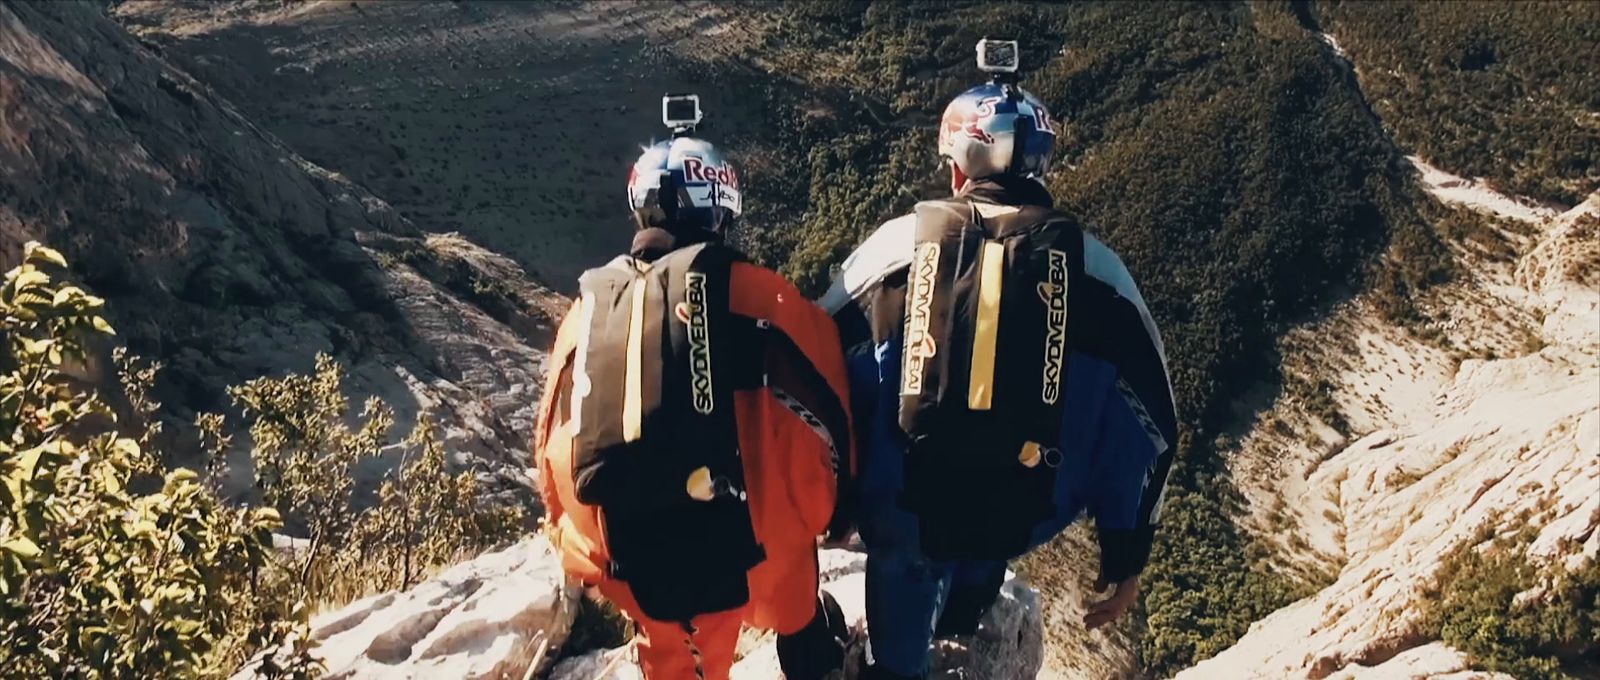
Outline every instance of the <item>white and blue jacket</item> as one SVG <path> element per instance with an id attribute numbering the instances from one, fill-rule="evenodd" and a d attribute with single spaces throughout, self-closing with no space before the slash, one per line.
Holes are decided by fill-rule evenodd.
<path id="1" fill-rule="evenodd" d="M 1177 442 L 1176 416 L 1161 337 L 1132 277 L 1117 255 L 1091 235 L 1083 233 L 1083 275 L 1071 303 L 1060 463 L 1054 488 L 1055 517 L 1035 527 L 1033 545 L 1043 544 L 1085 513 L 1094 519 L 1102 552 L 1101 575 L 1114 583 L 1139 573 L 1146 567 Z M 869 548 L 907 542 L 915 533 L 915 519 L 897 510 L 906 444 L 897 419 L 903 304 L 907 270 L 914 250 L 915 215 L 907 215 L 886 222 L 848 258 L 830 290 L 818 301 L 837 321 L 851 373 L 852 397 L 861 455 L 857 493 L 858 521 Z M 962 193 L 985 210 L 1005 210 L 1014 205 L 1051 205 L 1050 197 L 1036 182 L 977 182 Z"/>

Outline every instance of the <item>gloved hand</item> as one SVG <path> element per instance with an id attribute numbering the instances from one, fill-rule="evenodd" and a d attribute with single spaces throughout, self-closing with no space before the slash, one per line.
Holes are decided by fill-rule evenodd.
<path id="1" fill-rule="evenodd" d="M 822 680 L 835 671 L 843 667 L 845 649 L 850 634 L 841 608 L 831 595 L 822 590 L 814 618 L 806 627 L 792 635 L 778 635 L 777 651 L 782 672 L 787 680 Z"/>

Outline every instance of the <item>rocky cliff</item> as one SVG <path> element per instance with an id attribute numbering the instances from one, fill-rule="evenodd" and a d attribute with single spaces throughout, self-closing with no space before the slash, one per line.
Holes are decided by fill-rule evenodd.
<path id="1" fill-rule="evenodd" d="M 166 61 L 88 3 L 8 3 L 0 7 L 0 267 L 16 262 L 24 240 L 39 239 L 65 251 L 85 281 L 108 300 L 113 321 L 134 351 L 167 364 L 157 390 L 173 423 L 188 422 L 196 412 L 228 409 L 224 387 L 256 376 L 310 368 L 315 353 L 329 352 L 349 365 L 356 393 L 383 396 L 407 421 L 426 411 L 440 420 L 458 463 L 476 465 L 497 486 L 532 501 L 523 468 L 542 355 L 559 298 L 527 279 L 515 263 L 454 236 L 426 235 L 369 192 L 301 157 L 241 115 L 208 87 Z"/>
<path id="2" fill-rule="evenodd" d="M 536 537 L 458 564 L 405 591 L 374 595 L 313 619 L 311 633 L 318 643 L 315 654 L 325 662 L 330 680 L 360 678 L 459 678 L 463 680 L 523 679 L 538 656 L 541 668 L 551 667 L 562 649 L 574 621 L 580 591 L 568 585 L 552 545 Z M 240 680 L 255 677 L 249 668 L 235 676 Z"/>
<path id="3" fill-rule="evenodd" d="M 354 393 L 382 395 L 407 419 L 429 412 L 443 425 L 451 453 L 512 495 L 532 500 L 524 465 L 542 355 L 561 297 L 528 279 L 518 261 L 560 280 L 612 250 L 627 228 L 613 197 L 589 189 L 633 154 L 638 117 L 661 90 L 701 84 L 660 59 L 711 44 L 739 44 L 718 8 L 698 3 L 682 13 L 649 4 L 627 13 L 585 13 L 565 4 L 237 3 L 124 3 L 115 10 L 136 38 L 85 2 L 0 4 L 0 267 L 12 265 L 24 240 L 40 239 L 66 251 L 135 350 L 168 363 L 158 392 L 173 423 L 228 406 L 223 387 L 258 375 L 306 369 L 317 352 L 331 352 L 351 367 Z M 1309 594 L 1256 624 L 1242 640 L 1182 677 L 1488 678 L 1428 623 L 1429 610 L 1448 587 L 1452 555 L 1496 553 L 1507 537 L 1522 537 L 1530 568 L 1545 576 L 1594 564 L 1600 541 L 1600 198 L 1568 211 L 1504 195 L 1416 160 L 1420 182 L 1457 216 L 1445 231 L 1461 277 L 1418 298 L 1422 319 L 1385 319 L 1370 296 L 1357 297 L 1283 339 L 1285 389 L 1239 441 L 1226 441 L 1229 469 L 1247 503 L 1244 525 L 1268 546 L 1273 570 L 1294 575 Z M 522 677 L 541 643 L 553 665 L 572 619 L 570 593 L 536 539 L 451 569 L 407 592 L 381 595 L 319 617 L 315 628 L 331 670 L 340 676 Z M 962 677 L 1030 677 L 1039 670 L 1040 620 L 1067 623 L 1050 643 L 1080 676 L 1135 675 L 1138 660 L 1128 631 L 1082 635 L 1061 603 L 1039 604 L 1025 584 L 1013 580 L 986 631 L 970 647 L 941 649 L 944 670 Z M 859 555 L 829 554 L 830 584 L 860 628 Z M 757 137 L 756 111 L 733 96 L 711 104 L 732 124 L 728 138 Z M 769 641 L 752 638 L 738 672 L 753 679 L 775 675 Z M 561 658 L 556 677 L 591 677 L 624 651 Z M 1554 606 L 1548 588 L 1518 594 L 1518 606 Z M 505 258 L 447 230 L 459 229 L 519 259 Z M 545 95 L 572 105 L 533 110 Z M 618 678 L 634 672 L 624 658 L 611 668 Z"/>
<path id="4" fill-rule="evenodd" d="M 548 542 L 538 537 L 456 566 L 407 591 L 376 596 L 320 616 L 312 623 L 320 656 L 326 660 L 333 678 L 444 678 L 483 679 L 547 677 L 551 680 L 639 680 L 641 676 L 630 646 L 613 649 L 563 650 L 573 624 L 580 592 L 565 585 L 557 558 Z M 936 652 L 934 678 L 1012 680 L 1034 679 L 1043 664 L 1044 642 L 1038 594 L 1020 579 L 1007 581 L 997 602 L 975 636 L 963 642 L 943 642 Z M 824 550 L 820 556 L 823 587 L 838 599 L 854 634 L 848 665 L 840 680 L 856 678 L 861 666 L 865 635 L 865 593 L 864 554 L 842 550 Z M 772 635 L 747 635 L 731 677 L 737 680 L 768 680 L 781 677 Z M 529 671 L 536 657 L 541 666 Z"/>
<path id="5" fill-rule="evenodd" d="M 1451 243 L 1463 276 L 1422 301 L 1432 321 L 1410 330 L 1380 319 L 1362 297 L 1287 339 L 1285 372 L 1292 379 L 1323 378 L 1312 394 L 1287 394 L 1266 412 L 1231 461 L 1250 505 L 1255 533 L 1278 546 L 1285 568 L 1303 574 L 1316 592 L 1255 624 L 1239 643 L 1178 677 L 1481 678 L 1463 654 L 1437 641 L 1425 618 L 1444 592 L 1461 587 L 1444 565 L 1452 553 L 1504 551 L 1507 537 L 1523 536 L 1529 566 L 1544 582 L 1592 563 L 1600 552 L 1600 254 L 1595 238 L 1600 195 L 1563 214 L 1419 163 L 1426 189 L 1480 227 Z M 1519 607 L 1558 607 L 1550 591 L 1535 589 L 1518 596 Z"/>

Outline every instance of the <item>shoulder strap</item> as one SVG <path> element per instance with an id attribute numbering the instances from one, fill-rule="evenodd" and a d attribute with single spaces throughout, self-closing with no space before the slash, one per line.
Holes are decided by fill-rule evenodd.
<path id="1" fill-rule="evenodd" d="M 963 197 L 923 201 L 914 206 L 915 222 L 915 243 L 919 244 L 934 240 L 938 240 L 949 234 L 974 226 L 976 217 L 976 209 L 970 200 Z"/>

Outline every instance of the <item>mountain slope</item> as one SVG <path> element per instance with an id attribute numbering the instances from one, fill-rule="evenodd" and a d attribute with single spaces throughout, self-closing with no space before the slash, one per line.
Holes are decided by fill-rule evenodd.
<path id="1" fill-rule="evenodd" d="M 305 160 L 245 119 L 204 85 L 154 55 L 89 3 L 19 3 L 0 6 L 0 267 L 16 262 L 24 240 L 36 239 L 61 247 L 85 281 L 109 301 L 109 313 L 134 351 L 167 363 L 157 393 L 177 431 L 198 412 L 229 409 L 223 388 L 263 374 L 308 369 L 316 352 L 332 353 L 349 365 L 358 395 L 381 395 L 399 411 L 402 424 L 425 412 L 440 420 L 459 462 L 477 464 L 503 487 L 532 502 L 523 467 L 550 315 L 561 301 L 525 279 L 514 264 L 456 237 L 426 236 L 371 193 Z"/>
<path id="2" fill-rule="evenodd" d="M 1471 177 L 1486 177 L 1505 192 L 1572 206 L 1600 187 L 1600 76 L 1592 66 L 1600 36 L 1600 3 L 1572 2 L 1460 2 L 1445 11 L 1428 3 L 1374 2 L 1320 2 L 1313 10 L 1360 66 L 1363 87 L 1400 144 L 1447 170 Z"/>
<path id="3" fill-rule="evenodd" d="M 565 292 L 574 291 L 577 274 L 625 248 L 633 226 L 622 194 L 628 168 L 652 134 L 661 136 L 659 98 L 663 92 L 696 91 L 703 96 L 712 135 L 729 140 L 761 136 L 759 101 L 710 84 L 707 72 L 679 55 L 729 53 L 738 39 L 722 8 L 710 3 L 617 3 L 608 7 L 570 2 L 442 3 L 316 1 L 286 5 L 249 2 L 127 2 L 115 7 L 116 17 L 301 154 L 375 192 L 423 230 L 459 232 L 518 261 L 536 277 Z"/>
<path id="4" fill-rule="evenodd" d="M 1265 618 L 1230 649 L 1186 672 L 1185 678 L 1223 675 L 1337 677 L 1480 677 L 1484 667 L 1527 677 L 1588 677 L 1600 671 L 1593 613 L 1600 595 L 1600 504 L 1600 405 L 1594 390 L 1600 379 L 1600 248 L 1595 245 L 1600 193 L 1562 213 L 1546 201 L 1502 194 L 1494 187 L 1514 184 L 1584 190 L 1583 173 L 1540 177 L 1522 160 L 1506 165 L 1465 164 L 1495 173 L 1490 180 L 1459 178 L 1412 155 L 1420 184 L 1439 205 L 1422 207 L 1449 248 L 1456 281 L 1415 295 L 1408 315 L 1384 314 L 1380 287 L 1283 338 L 1285 390 L 1229 456 L 1229 466 L 1249 504 L 1244 525 L 1270 549 L 1262 558 L 1311 587 L 1312 595 Z M 1491 128 L 1533 125 L 1497 107 L 1520 105 L 1491 100 L 1488 113 L 1428 138 L 1423 148 L 1452 164 L 1485 151 L 1464 141 Z M 1385 123 L 1417 140 L 1417 119 L 1393 119 L 1399 110 L 1440 115 L 1418 92 L 1399 93 L 1380 84 Z M 1522 64 L 1542 58 L 1511 42 L 1498 57 Z M 1363 85 L 1402 75 L 1356 63 Z M 1338 5 L 1334 16 L 1386 10 L 1372 6 Z M 1332 52 L 1347 60 L 1344 40 L 1321 34 Z M 1570 138 L 1564 153 L 1589 154 L 1582 140 Z M 1561 32 L 1567 5 L 1548 17 Z M 1421 81 L 1450 82 L 1424 67 Z M 1524 15 L 1511 31 L 1526 30 L 1534 18 Z M 1396 24 L 1378 30 L 1402 33 L 1415 28 Z M 1529 73 L 1492 76 L 1512 81 Z"/>
<path id="5" fill-rule="evenodd" d="M 1436 195 L 1472 213 L 1508 249 L 1486 251 L 1474 240 L 1453 243 L 1467 278 L 1436 290 L 1424 302 L 1446 333 L 1419 334 L 1380 319 L 1365 295 L 1289 337 L 1290 376 L 1321 376 L 1326 382 L 1319 402 L 1288 396 L 1266 411 L 1229 461 L 1252 507 L 1252 531 L 1278 542 L 1285 568 L 1323 582 L 1317 593 L 1262 620 L 1236 645 L 1179 677 L 1369 677 L 1402 669 L 1413 678 L 1467 669 L 1469 660 L 1433 642 L 1441 637 L 1436 617 L 1453 615 L 1442 601 L 1473 585 L 1458 569 L 1463 554 L 1502 555 L 1537 574 L 1546 589 L 1518 598 L 1522 606 L 1556 615 L 1565 606 L 1550 588 L 1565 574 L 1600 568 L 1600 495 L 1600 404 L 1593 391 L 1600 380 L 1600 257 L 1592 241 L 1600 216 L 1600 194 L 1561 216 L 1528 219 L 1515 201 L 1481 190 L 1464 203 L 1459 180 L 1434 173 Z M 1567 650 L 1532 650 L 1581 666 L 1600 652 L 1590 644 Z"/>
<path id="6" fill-rule="evenodd" d="M 1043 589 L 1052 671 L 1079 677 L 1172 672 L 1228 648 L 1194 674 L 1452 672 L 1468 662 L 1443 644 L 1418 604 L 1450 595 L 1430 592 L 1427 579 L 1454 568 L 1436 557 L 1473 535 L 1437 513 L 1463 511 L 1515 527 L 1523 503 L 1552 505 L 1532 515 L 1554 545 L 1593 542 L 1592 522 L 1563 495 L 1593 479 L 1583 454 L 1591 420 L 1578 387 L 1592 380 L 1593 217 L 1539 222 L 1556 209 L 1541 203 L 1494 198 L 1533 222 L 1487 220 L 1433 204 L 1391 133 L 1442 167 L 1570 202 L 1592 191 L 1592 124 L 1584 116 L 1583 64 L 1544 80 L 1561 61 L 1527 59 L 1547 39 L 1563 49 L 1583 44 L 1586 27 L 1505 39 L 1483 4 L 1461 30 L 1414 27 L 1369 5 L 854 3 L 119 3 L 118 18 L 143 38 L 140 47 L 81 6 L 9 8 L 0 103 L 0 238 L 47 234 L 109 290 L 137 347 L 171 360 L 173 413 L 218 407 L 221 384 L 286 366 L 303 368 L 314 349 L 331 349 L 358 366 L 361 389 L 397 399 L 404 413 L 437 408 L 457 448 L 503 468 L 509 482 L 523 452 L 549 316 L 561 302 L 528 281 L 511 262 L 456 237 L 422 235 L 458 228 L 569 290 L 574 273 L 620 247 L 630 227 L 614 192 L 637 143 L 653 131 L 660 90 L 701 89 L 723 140 L 748 171 L 745 246 L 814 291 L 831 265 L 878 222 L 941 190 L 932 127 L 943 102 L 976 80 L 970 44 L 981 35 L 1026 36 L 1028 82 L 1065 124 L 1057 170 L 1047 180 L 1122 255 L 1144 288 L 1171 350 L 1175 389 L 1183 406 L 1182 463 L 1148 586 L 1144 618 L 1110 633 L 1085 633 L 1074 622 L 1092 564 L 1092 544 L 1071 533 L 1023 566 Z M 1429 32 L 1490 45 L 1503 67 L 1439 66 Z M 1392 74 L 1400 86 L 1366 97 L 1313 18 L 1321 14 L 1363 66 L 1360 84 Z M 1484 198 L 1477 180 L 1446 178 L 1430 187 L 1441 199 Z M 1516 11 L 1520 30 L 1545 18 L 1593 12 L 1579 5 Z M 1524 157 L 1492 134 L 1504 126 L 1520 139 L 1549 128 Z M 296 152 L 356 180 L 377 196 L 295 156 Z M 212 93 L 213 87 L 263 127 L 258 130 Z"/>

